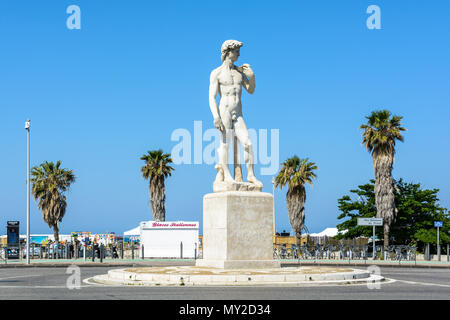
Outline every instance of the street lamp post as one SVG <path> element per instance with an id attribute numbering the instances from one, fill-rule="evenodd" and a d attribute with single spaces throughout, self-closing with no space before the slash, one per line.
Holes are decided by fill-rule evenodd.
<path id="1" fill-rule="evenodd" d="M 273 176 L 272 180 L 273 190 L 273 235 L 275 243 L 275 247 L 276 245 L 277 240 L 276 236 L 275 223 L 275 199 L 274 195 L 275 187 L 275 179 Z"/>
<path id="2" fill-rule="evenodd" d="M 276 179 L 272 178 L 273 190 L 273 233 L 275 236 L 275 200 L 274 196 L 275 186 L 275 180 Z"/>
<path id="3" fill-rule="evenodd" d="M 27 256 L 26 263 L 30 265 L 30 128 L 31 126 L 29 118 L 25 123 L 25 128 L 27 132 L 27 229 L 26 250 L 26 258 Z"/>

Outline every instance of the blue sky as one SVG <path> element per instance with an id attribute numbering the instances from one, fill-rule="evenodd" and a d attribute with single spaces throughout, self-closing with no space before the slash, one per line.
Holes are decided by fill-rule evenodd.
<path id="1" fill-rule="evenodd" d="M 91 1 L 79 0 L 27 1 L 17 0 L 0 2 L 0 149 L 2 153 L 0 160 L 0 234 L 7 220 L 20 220 L 25 232 L 26 214 L 26 133 L 23 126 L 27 117 L 32 119 L 32 164 L 61 160 L 64 167 L 74 170 L 78 180 L 67 195 L 69 204 L 61 229 L 62 234 L 77 230 L 97 232 L 113 231 L 119 233 L 134 227 L 141 221 L 150 220 L 148 183 L 141 178 L 139 157 L 148 150 L 160 148 L 169 153 L 176 143 L 170 140 L 171 132 L 180 127 L 193 132 L 194 121 L 203 121 L 203 129 L 213 128 L 208 102 L 209 72 L 220 65 L 220 46 L 225 39 L 236 39 L 244 42 L 238 64 L 250 63 L 256 75 L 256 90 L 254 95 L 243 94 L 243 108 L 248 128 L 280 129 L 280 162 L 295 154 L 317 163 L 319 167 L 314 187 L 307 187 L 306 224 L 312 233 L 337 224 L 337 199 L 353 188 L 373 178 L 372 157 L 362 148 L 360 125 L 371 111 L 385 108 L 404 117 L 405 143 L 398 143 L 393 177 L 421 183 L 427 188 L 440 188 L 441 206 L 450 207 L 449 143 L 450 95 L 450 26 L 448 1 L 336 1 L 170 1 Z M 178 165 L 166 185 L 166 220 L 202 221 L 202 196 L 212 191 L 215 170 L 212 165 Z M 285 203 L 285 190 L 275 191 L 277 231 L 290 230 Z M 66 8 L 73 3 L 81 8 L 81 30 L 68 30 Z M 381 8 L 381 30 L 368 30 L 366 8 L 373 3 Z M 42 219 L 36 203 L 32 200 L 31 233 L 51 233 Z M 260 176 L 266 192 L 272 192 L 271 176 Z"/>

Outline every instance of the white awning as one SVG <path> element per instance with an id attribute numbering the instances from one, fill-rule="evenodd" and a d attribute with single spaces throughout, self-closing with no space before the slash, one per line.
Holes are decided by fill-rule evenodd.
<path id="1" fill-rule="evenodd" d="M 325 236 L 332 237 L 336 236 L 338 233 L 338 229 L 336 228 L 326 228 L 321 232 L 319 233 L 309 234 L 309 236 L 316 237 L 321 237 Z M 346 232 L 341 232 L 344 233 Z"/>
<path id="2" fill-rule="evenodd" d="M 135 228 L 124 232 L 124 235 L 140 235 L 140 226 L 138 226 Z"/>

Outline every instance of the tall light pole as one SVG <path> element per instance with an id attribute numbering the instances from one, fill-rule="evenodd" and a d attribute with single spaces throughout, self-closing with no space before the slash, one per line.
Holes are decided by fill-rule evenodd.
<path id="1" fill-rule="evenodd" d="M 26 255 L 27 259 L 26 263 L 30 265 L 30 128 L 31 126 L 29 118 L 25 123 L 25 128 L 27 132 L 27 229 L 26 250 Z"/>
<path id="2" fill-rule="evenodd" d="M 272 180 L 273 190 L 273 232 L 275 243 L 276 245 L 276 239 L 275 222 L 275 200 L 274 196 L 275 186 L 275 179 L 273 176 Z"/>

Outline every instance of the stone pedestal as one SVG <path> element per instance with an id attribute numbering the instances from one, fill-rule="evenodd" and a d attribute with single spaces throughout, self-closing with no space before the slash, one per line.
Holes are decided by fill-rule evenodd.
<path id="1" fill-rule="evenodd" d="M 257 192 L 261 192 L 262 188 L 262 186 L 257 186 L 257 185 L 246 182 L 235 182 L 215 181 L 213 185 L 213 191 L 214 193 L 218 192 L 235 191 L 242 191 Z"/>
<path id="2" fill-rule="evenodd" d="M 273 197 L 270 193 L 242 191 L 228 191 L 208 194 L 204 196 L 203 203 L 203 259 L 197 260 L 196 266 L 212 267 L 230 269 L 261 268 L 269 268 L 280 267 L 279 261 L 273 259 Z"/>

